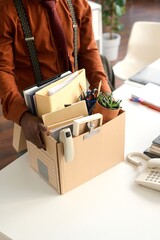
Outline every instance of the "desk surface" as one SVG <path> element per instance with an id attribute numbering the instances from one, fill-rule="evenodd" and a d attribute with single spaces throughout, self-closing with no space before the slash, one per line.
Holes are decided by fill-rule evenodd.
<path id="1" fill-rule="evenodd" d="M 125 161 L 110 169 L 86 183 L 63 195 L 59 195 L 30 168 L 26 153 L 0 172 L 0 231 L 7 235 L 14 240 L 54 240 L 90 240 L 115 240 L 119 239 L 128 240 L 148 240 L 160 238 L 159 224 L 160 220 L 160 192 L 140 186 L 135 184 L 134 180 L 142 169 L 142 166 L 138 169 Z M 127 101 L 134 86 L 125 84 L 115 91 L 115 97 L 121 97 L 123 100 L 123 107 L 126 111 L 126 138 L 125 153 L 133 151 L 142 151 L 148 147 L 152 141 L 160 132 L 160 113 L 143 106 Z"/>

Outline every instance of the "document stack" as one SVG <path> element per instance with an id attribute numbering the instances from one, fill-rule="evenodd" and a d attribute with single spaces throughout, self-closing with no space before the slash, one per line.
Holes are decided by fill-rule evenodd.
<path id="1" fill-rule="evenodd" d="M 151 146 L 145 151 L 144 152 L 145 154 L 152 158 L 160 158 L 160 134 L 158 137 L 153 140 Z"/>

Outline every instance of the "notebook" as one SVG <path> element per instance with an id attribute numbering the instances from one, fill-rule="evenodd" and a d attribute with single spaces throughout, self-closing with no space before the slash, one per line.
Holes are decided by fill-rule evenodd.
<path id="1" fill-rule="evenodd" d="M 138 88 L 133 91 L 131 95 L 131 99 L 135 99 L 135 101 L 137 101 L 145 103 L 149 105 L 153 105 L 153 106 L 157 107 L 157 111 L 159 109 L 160 111 L 160 86 L 158 86 L 155 84 L 151 83 L 147 83 L 147 84 L 142 87 L 143 88 Z"/>

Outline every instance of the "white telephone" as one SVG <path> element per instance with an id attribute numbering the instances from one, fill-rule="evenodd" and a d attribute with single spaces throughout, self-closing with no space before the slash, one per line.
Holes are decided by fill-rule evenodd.
<path id="1" fill-rule="evenodd" d="M 143 172 L 140 174 L 136 180 L 137 183 L 144 186 L 160 191 L 160 158 L 153 158 L 148 160 L 148 168 L 145 168 Z"/>
<path id="2" fill-rule="evenodd" d="M 147 167 L 142 171 L 138 177 L 137 176 L 136 183 L 137 183 L 146 187 L 147 187 L 160 191 L 160 158 L 150 158 L 144 154 L 138 152 L 132 152 L 134 153 L 130 153 L 126 156 L 126 160 L 131 163 L 135 165 L 135 166 L 139 166 L 143 165 L 144 161 L 147 163 Z"/>

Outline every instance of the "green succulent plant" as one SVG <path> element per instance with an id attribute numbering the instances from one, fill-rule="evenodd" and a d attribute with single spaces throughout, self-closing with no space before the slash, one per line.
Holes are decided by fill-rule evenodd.
<path id="1" fill-rule="evenodd" d="M 120 108 L 120 103 L 121 105 L 122 100 L 118 99 L 120 100 L 116 100 L 113 98 L 113 94 L 111 93 L 106 93 L 100 92 L 100 93 L 97 100 L 98 100 L 98 103 L 104 107 L 110 109 L 116 109 Z"/>

